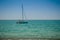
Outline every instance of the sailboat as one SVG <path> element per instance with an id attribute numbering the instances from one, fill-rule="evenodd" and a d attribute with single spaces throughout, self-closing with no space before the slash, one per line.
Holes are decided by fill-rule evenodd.
<path id="1" fill-rule="evenodd" d="M 20 24 L 27 24 L 28 23 L 27 20 L 24 20 L 24 14 L 23 9 L 24 11 L 23 6 L 23 1 L 22 4 L 22 20 L 20 20 L 17 22 L 15 23 Z"/>

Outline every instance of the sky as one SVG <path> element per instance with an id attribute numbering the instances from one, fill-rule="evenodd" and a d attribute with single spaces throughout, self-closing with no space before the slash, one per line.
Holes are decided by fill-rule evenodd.
<path id="1" fill-rule="evenodd" d="M 30 20 L 60 20 L 60 0 L 23 0 L 23 5 L 24 10 L 23 11 L 24 11 L 24 15 L 25 19 Z M 0 20 L 13 20 L 22 19 L 22 5 L 21 7 L 22 1 L 22 0 L 0 0 Z"/>

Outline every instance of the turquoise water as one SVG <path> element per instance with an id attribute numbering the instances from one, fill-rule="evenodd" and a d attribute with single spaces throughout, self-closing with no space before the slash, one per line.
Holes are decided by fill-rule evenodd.
<path id="1" fill-rule="evenodd" d="M 60 38 L 60 20 L 28 20 L 28 24 L 16 24 L 17 20 L 0 20 L 0 38 Z"/>

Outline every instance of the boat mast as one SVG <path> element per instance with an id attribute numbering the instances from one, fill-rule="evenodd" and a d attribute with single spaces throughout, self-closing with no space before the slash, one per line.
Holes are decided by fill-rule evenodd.
<path id="1" fill-rule="evenodd" d="M 24 20 L 23 9 L 23 0 L 22 1 L 22 20 Z"/>

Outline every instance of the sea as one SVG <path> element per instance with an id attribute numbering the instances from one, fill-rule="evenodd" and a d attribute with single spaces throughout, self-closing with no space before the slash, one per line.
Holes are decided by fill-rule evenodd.
<path id="1" fill-rule="evenodd" d="M 28 23 L 26 24 L 19 24 L 15 23 L 19 20 L 0 20 L 0 38 L 60 38 L 60 20 L 27 20 Z"/>

